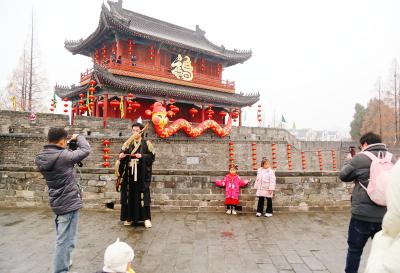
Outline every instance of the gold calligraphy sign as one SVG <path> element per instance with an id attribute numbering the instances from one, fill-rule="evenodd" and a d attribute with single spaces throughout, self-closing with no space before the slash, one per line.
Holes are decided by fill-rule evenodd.
<path id="1" fill-rule="evenodd" d="M 177 77 L 175 78 L 181 79 L 187 81 L 192 81 L 193 79 L 193 66 L 192 66 L 190 58 L 187 56 L 182 57 L 179 53 L 177 57 L 171 64 L 171 73 Z"/>

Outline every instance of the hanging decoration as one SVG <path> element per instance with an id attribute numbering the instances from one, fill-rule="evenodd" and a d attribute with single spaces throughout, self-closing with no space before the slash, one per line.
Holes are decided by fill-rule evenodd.
<path id="1" fill-rule="evenodd" d="M 337 169 L 336 153 L 334 149 L 331 150 L 332 159 L 333 171 L 336 171 Z"/>
<path id="2" fill-rule="evenodd" d="M 68 98 L 67 97 L 63 99 L 64 103 L 64 111 L 63 109 L 64 113 L 68 113 L 68 108 L 67 110 L 68 106 Z"/>
<path id="3" fill-rule="evenodd" d="M 276 153 L 277 155 L 276 149 L 277 151 L 276 144 L 274 143 L 272 143 L 272 167 L 275 171 L 276 170 L 278 166 L 277 164 L 277 160 Z"/>
<path id="4" fill-rule="evenodd" d="M 193 117 L 192 118 L 194 118 L 194 116 L 198 114 L 198 110 L 197 109 L 193 107 L 194 108 L 190 108 L 189 110 L 189 114 Z"/>
<path id="5" fill-rule="evenodd" d="M 102 144 L 106 147 L 104 148 L 103 149 L 103 153 L 104 151 L 103 158 L 104 162 L 103 163 L 103 167 L 108 168 L 110 166 L 110 162 L 107 160 L 109 160 L 109 156 L 108 154 L 110 150 L 109 147 L 110 141 L 107 139 L 102 142 Z"/>
<path id="6" fill-rule="evenodd" d="M 232 166 L 234 163 L 234 145 L 233 141 L 229 141 L 229 166 Z"/>
<path id="7" fill-rule="evenodd" d="M 232 118 L 229 115 L 228 121 L 225 127 L 221 127 L 216 121 L 211 119 L 204 121 L 194 128 L 187 120 L 180 118 L 174 121 L 172 124 L 168 125 L 169 117 L 175 114 L 171 110 L 167 112 L 165 108 L 160 101 L 153 104 L 152 114 L 152 121 L 156 132 L 159 137 L 163 138 L 167 138 L 173 135 L 178 131 L 182 129 L 187 135 L 194 138 L 204 133 L 208 129 L 213 130 L 218 136 L 223 137 L 227 136 L 231 131 Z"/>
<path id="8" fill-rule="evenodd" d="M 87 105 L 86 107 L 84 99 L 84 95 L 85 94 L 81 93 L 79 95 L 80 100 L 79 101 L 79 106 L 80 104 L 79 109 L 81 114 L 85 113 L 87 110 Z"/>
<path id="9" fill-rule="evenodd" d="M 287 146 L 287 151 L 288 165 L 288 169 L 290 172 L 293 168 L 292 159 L 291 144 L 288 143 Z"/>
<path id="10" fill-rule="evenodd" d="M 257 170 L 257 162 L 256 147 L 256 142 L 252 142 L 252 166 L 253 170 Z"/>
<path id="11" fill-rule="evenodd" d="M 110 105 L 113 107 L 114 111 L 120 106 L 120 102 L 118 100 L 114 99 L 112 101 L 111 99 Z"/>
<path id="12" fill-rule="evenodd" d="M 190 58 L 187 56 L 181 57 L 183 56 L 179 53 L 177 57 L 171 64 L 171 73 L 177 78 L 186 81 L 192 81 L 193 79 L 193 66 L 192 66 Z"/>
<path id="13" fill-rule="evenodd" d="M 262 119 L 261 110 L 261 106 L 259 103 L 257 113 L 257 120 L 259 124 L 260 127 L 261 125 Z"/>

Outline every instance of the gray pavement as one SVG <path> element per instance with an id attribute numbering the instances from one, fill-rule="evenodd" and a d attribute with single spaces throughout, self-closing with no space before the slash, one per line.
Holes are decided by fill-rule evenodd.
<path id="1" fill-rule="evenodd" d="M 246 273 L 277 272 L 285 273 L 294 272 L 300 273 L 315 272 L 343 272 L 346 252 L 347 227 L 349 219 L 349 212 L 325 213 L 277 213 L 271 218 L 262 217 L 256 218 L 254 214 L 240 214 L 236 216 L 219 213 L 153 212 L 153 228 L 147 230 L 143 227 L 123 227 L 118 220 L 118 211 L 96 211 L 82 210 L 80 216 L 77 246 L 73 255 L 74 265 L 70 272 L 91 273 L 101 270 L 104 251 L 107 245 L 115 241 L 117 237 L 131 245 L 135 251 L 134 268 L 137 273 L 231 273 L 242 272 Z M 55 232 L 52 211 L 44 209 L 0 209 L 0 273 L 7 273 L 43 273 L 50 272 L 55 240 Z M 362 260 L 361 273 L 365 263 L 370 244 L 368 244 Z"/>

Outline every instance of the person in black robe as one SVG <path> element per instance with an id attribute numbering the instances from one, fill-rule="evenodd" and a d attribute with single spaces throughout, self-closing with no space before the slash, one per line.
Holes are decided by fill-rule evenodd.
<path id="1" fill-rule="evenodd" d="M 150 205 L 151 201 L 150 192 L 150 187 L 152 171 L 152 165 L 155 159 L 155 156 L 152 143 L 143 139 L 142 137 L 143 129 L 143 125 L 139 123 L 134 123 L 132 126 L 132 136 L 123 144 L 116 166 L 116 175 L 122 179 L 122 182 L 120 187 L 121 195 L 121 211 L 120 220 L 124 222 L 124 225 L 130 225 L 134 223 L 144 222 L 146 228 L 151 228 L 151 218 Z"/>

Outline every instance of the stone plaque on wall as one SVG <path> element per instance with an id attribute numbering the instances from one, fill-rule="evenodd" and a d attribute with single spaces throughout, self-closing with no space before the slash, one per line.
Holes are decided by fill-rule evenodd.
<path id="1" fill-rule="evenodd" d="M 185 158 L 188 160 L 187 161 L 187 165 L 198 165 L 199 163 L 199 157 L 197 156 L 189 156 Z"/>

